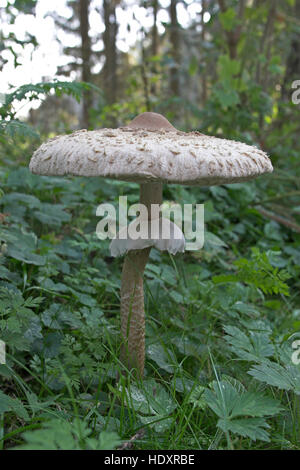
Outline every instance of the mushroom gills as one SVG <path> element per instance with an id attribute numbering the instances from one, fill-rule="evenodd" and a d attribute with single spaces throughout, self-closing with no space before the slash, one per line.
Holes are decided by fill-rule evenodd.
<path id="1" fill-rule="evenodd" d="M 136 219 L 127 226 L 122 228 L 110 244 L 110 248 L 111 256 L 115 257 L 123 255 L 129 251 L 134 250 L 140 250 L 149 247 L 154 247 L 161 251 L 167 251 L 174 255 L 179 252 L 184 252 L 185 248 L 185 239 L 181 229 L 167 218 L 162 217 L 158 219 L 144 220 Z"/>

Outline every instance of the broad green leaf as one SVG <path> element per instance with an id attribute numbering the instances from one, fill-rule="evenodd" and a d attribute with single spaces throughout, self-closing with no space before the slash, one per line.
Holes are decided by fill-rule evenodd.
<path id="1" fill-rule="evenodd" d="M 222 419 L 218 420 L 217 426 L 225 432 L 231 432 L 239 435 L 244 437 L 248 437 L 254 441 L 259 440 L 269 442 L 270 440 L 268 433 L 265 429 L 271 428 L 270 427 L 263 418 L 249 418 L 245 419 L 241 419 L 229 420 Z"/>
<path id="2" fill-rule="evenodd" d="M 172 373 L 177 363 L 176 359 L 173 353 L 168 349 L 167 351 L 162 345 L 158 344 L 153 344 L 148 346 L 146 352 L 148 357 L 152 360 L 161 368 L 170 373 Z"/>
<path id="3" fill-rule="evenodd" d="M 259 361 L 271 356 L 274 354 L 274 347 L 271 343 L 269 337 L 271 333 L 263 333 L 254 331 L 250 331 L 248 335 L 241 330 L 237 327 L 229 325 L 225 325 L 224 328 L 225 332 L 227 333 L 224 338 L 231 347 L 231 350 L 240 358 L 244 360 L 251 361 Z"/>
<path id="4" fill-rule="evenodd" d="M 214 411 L 219 418 L 217 426 L 225 432 L 233 432 L 245 437 L 249 437 L 253 440 L 259 439 L 269 441 L 268 433 L 262 428 L 268 428 L 269 426 L 263 418 L 280 412 L 282 408 L 277 400 L 268 397 L 256 392 L 250 392 L 242 390 L 238 391 L 231 382 L 222 380 L 212 382 L 212 389 L 206 389 L 204 392 L 204 398 L 209 407 Z M 236 418 L 244 416 L 246 418 Z"/>
<path id="5" fill-rule="evenodd" d="M 253 417 L 257 417 L 270 416 L 276 414 L 282 410 L 282 408 L 277 400 L 261 395 L 256 392 L 246 392 L 241 394 L 235 404 L 231 412 L 231 418 L 238 416 L 243 416 L 248 415 Z"/>
<path id="6" fill-rule="evenodd" d="M 292 390 L 298 395 L 300 395 L 300 371 L 299 367 L 293 365 L 287 366 L 283 366 L 272 361 L 268 361 L 263 363 L 252 366 L 248 373 L 256 379 L 269 385 L 274 386 L 280 389 L 287 390 Z"/>
<path id="7" fill-rule="evenodd" d="M 140 388 L 134 385 L 126 389 L 127 399 L 129 406 L 133 406 L 136 411 L 140 414 L 140 419 L 143 423 L 154 427 L 157 432 L 163 432 L 168 428 L 173 420 L 170 415 L 176 407 L 176 404 L 173 399 L 164 386 L 158 383 L 153 379 L 144 380 L 144 382 Z"/>

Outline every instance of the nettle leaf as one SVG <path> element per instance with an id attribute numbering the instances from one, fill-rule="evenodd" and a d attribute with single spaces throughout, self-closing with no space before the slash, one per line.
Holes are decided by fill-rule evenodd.
<path id="1" fill-rule="evenodd" d="M 65 284 L 59 282 L 57 283 L 53 282 L 52 279 L 48 278 L 44 278 L 44 279 L 40 281 L 40 285 L 44 288 L 51 291 L 61 293 L 66 293 L 70 292 L 70 287 Z M 55 275 L 59 273 L 56 270 L 53 274 Z M 55 260 L 52 258 L 54 262 L 56 259 Z"/>
<path id="2" fill-rule="evenodd" d="M 97 306 L 97 302 L 95 298 L 86 294 L 84 294 L 75 290 L 70 288 L 71 291 L 74 296 L 79 303 L 88 307 L 95 307 Z"/>
<path id="3" fill-rule="evenodd" d="M 34 233 L 29 233 L 12 227 L 8 228 L 0 227 L 0 240 L 7 243 L 7 250 L 6 255 L 23 262 L 40 266 L 44 265 L 46 262 L 46 258 L 42 256 L 35 253 L 37 246 L 37 239 Z"/>
<path id="4" fill-rule="evenodd" d="M 7 206 L 5 207 L 10 206 L 13 210 L 15 205 L 16 206 L 20 204 L 28 206 L 28 208 L 32 209 L 33 208 L 40 208 L 41 204 L 41 201 L 36 197 L 30 194 L 21 193 L 15 192 L 11 192 L 13 193 L 5 194 L 1 200 L 1 203 Z"/>
<path id="5" fill-rule="evenodd" d="M 12 170 L 8 175 L 6 185 L 9 188 L 29 188 L 32 190 L 36 188 L 39 184 L 39 181 L 40 177 L 31 173 L 28 168 L 24 167 L 19 167 L 19 168 Z"/>
<path id="6" fill-rule="evenodd" d="M 18 276 L 14 273 L 10 272 L 5 266 L 0 265 L 0 279 L 4 279 L 10 281 L 17 280 L 18 278 Z"/>
<path id="7" fill-rule="evenodd" d="M 25 252 L 22 247 L 18 248 L 9 246 L 7 250 L 7 255 L 19 261 L 21 261 L 27 264 L 32 264 L 37 266 L 41 266 L 45 265 L 46 261 L 45 257 L 32 253 Z"/>
<path id="8" fill-rule="evenodd" d="M 157 415 L 155 416 L 140 416 L 140 419 L 142 423 L 149 426 L 154 428 L 157 433 L 161 433 L 165 431 L 172 425 L 173 419 L 168 417 L 165 415 Z"/>
<path id="9" fill-rule="evenodd" d="M 39 221 L 43 224 L 51 226 L 58 228 L 64 223 L 70 222 L 71 218 L 71 215 L 64 211 L 65 206 L 58 204 L 53 204 L 43 203 L 40 211 L 35 211 L 33 215 Z"/>
<path id="10" fill-rule="evenodd" d="M 230 196 L 230 198 L 235 200 L 239 207 L 240 206 L 244 206 L 244 207 L 248 206 L 251 202 L 255 200 L 256 194 L 255 185 L 254 187 L 250 181 L 248 185 L 240 184 L 241 183 L 233 184 L 227 184 L 226 187 Z M 239 230 L 244 230 L 246 226 L 242 224 L 239 228 L 241 229 Z"/>
<path id="11" fill-rule="evenodd" d="M 72 240 L 63 240 L 62 242 L 58 244 L 53 247 L 53 251 L 58 254 L 75 260 L 80 260 L 81 258 L 81 251 L 78 247 L 74 248 L 72 247 L 73 245 Z"/>
<path id="12" fill-rule="evenodd" d="M 245 387 L 241 382 L 234 378 L 225 374 L 222 374 L 222 380 L 227 382 L 233 386 L 238 393 L 242 393 L 246 392 L 246 388 Z"/>
<path id="13" fill-rule="evenodd" d="M 278 401 L 256 392 L 252 392 L 237 390 L 232 384 L 227 381 L 214 381 L 212 384 L 212 390 L 208 389 L 204 390 L 204 398 L 207 404 L 216 414 L 219 418 L 217 426 L 225 432 L 231 432 L 236 433 L 245 437 L 249 437 L 253 440 L 260 439 L 260 440 L 269 441 L 268 433 L 264 429 L 269 427 L 263 417 L 271 416 L 276 414 L 281 411 L 282 407 Z M 237 418 L 241 416 L 249 416 L 252 418 Z"/>

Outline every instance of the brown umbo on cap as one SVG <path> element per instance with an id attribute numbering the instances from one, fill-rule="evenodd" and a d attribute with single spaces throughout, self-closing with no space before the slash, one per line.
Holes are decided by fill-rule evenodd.
<path id="1" fill-rule="evenodd" d="M 44 175 L 63 175 L 96 176 L 140 183 L 146 183 L 157 182 L 207 186 L 239 182 L 252 179 L 262 174 L 272 172 L 273 168 L 270 160 L 266 153 L 254 146 L 250 146 L 244 143 L 205 135 L 198 132 L 184 132 L 176 130 L 163 116 L 155 113 L 143 113 L 134 119 L 128 126 L 115 129 L 101 129 L 93 131 L 80 130 L 68 135 L 58 136 L 41 145 L 33 155 L 30 164 L 30 170 L 34 173 Z"/>

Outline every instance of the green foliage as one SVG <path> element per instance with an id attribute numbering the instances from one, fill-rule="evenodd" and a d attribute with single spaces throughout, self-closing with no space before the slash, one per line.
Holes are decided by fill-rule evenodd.
<path id="1" fill-rule="evenodd" d="M 272 265 L 269 258 L 272 253 L 261 253 L 258 248 L 252 248 L 252 259 L 250 260 L 243 258 L 236 260 L 233 264 L 238 268 L 236 274 L 222 275 L 213 277 L 213 281 L 216 283 L 227 282 L 242 282 L 246 284 L 253 285 L 261 290 L 266 294 L 273 294 L 271 293 L 289 295 L 288 285 L 284 281 L 291 277 L 289 273 L 285 270 L 280 270 Z"/>
<path id="2" fill-rule="evenodd" d="M 284 366 L 274 362 L 268 361 L 263 363 L 254 365 L 249 371 L 249 374 L 256 378 L 256 379 L 269 385 L 274 386 L 280 389 L 287 390 L 292 390 L 298 395 L 300 395 L 300 371 L 299 367 L 288 364 Z"/>
<path id="3" fill-rule="evenodd" d="M 236 213 L 242 213 L 261 191 L 258 182 L 247 191 L 242 184 L 236 189 L 232 186 L 200 190 L 206 197 L 207 238 L 204 249 L 173 258 L 153 250 L 145 273 L 147 362 L 146 369 L 148 377 L 143 384 L 123 381 L 117 387 L 115 380 L 119 367 L 119 295 L 121 262 L 109 257 L 108 244 L 98 241 L 94 234 L 96 224 L 95 209 L 101 199 L 116 202 L 124 187 L 123 183 L 101 182 L 85 178 L 63 179 L 31 175 L 26 168 L 11 168 L 2 178 L 1 214 L 5 214 L 0 229 L 1 248 L 0 265 L 0 338 L 6 342 L 7 364 L 0 367 L 3 384 L 0 400 L 4 426 L 3 443 L 7 447 L 41 448 L 47 434 L 49 448 L 113 448 L 113 443 L 102 444 L 102 432 L 115 433 L 125 442 L 144 428 L 145 437 L 134 439 L 134 448 L 209 448 L 217 425 L 220 433 L 220 447 L 239 447 L 246 440 L 247 446 L 262 445 L 282 430 L 286 418 L 281 409 L 296 409 L 293 402 L 298 393 L 298 369 L 292 369 L 280 346 L 283 334 L 291 333 L 295 321 L 286 311 L 285 295 L 288 291 L 284 283 L 289 281 L 289 302 L 293 303 L 297 266 L 294 262 L 297 244 L 282 247 L 280 254 L 274 242 L 274 230 L 265 233 L 249 260 L 249 249 L 257 239 L 257 231 L 265 232 L 265 224 L 254 211 L 249 211 L 236 225 Z M 227 393 L 234 397 L 235 408 L 227 404 L 224 412 L 218 385 L 211 385 L 216 376 L 208 365 L 209 351 L 213 353 L 218 371 L 223 368 L 222 380 Z M 196 188 L 193 194 L 180 187 L 166 188 L 165 199 L 173 200 L 178 197 L 187 202 L 200 196 Z M 286 436 L 290 444 L 297 441 L 296 413 L 290 412 Z M 235 279 L 215 282 L 221 266 L 223 272 L 236 270 Z M 130 200 L 136 202 L 139 194 L 134 184 L 126 187 Z M 280 396 L 281 384 L 293 395 L 289 398 Z M 65 436 L 57 441 L 55 435 L 57 426 Z M 31 427 L 29 438 L 22 430 L 24 425 Z M 77 434 L 79 418 L 83 436 Z M 277 227 L 277 233 L 284 237 L 285 231 Z M 64 425 L 52 424 L 53 417 Z M 273 369 L 279 370 L 275 382 Z M 55 403 L 59 403 L 59 414 Z"/>
<path id="4" fill-rule="evenodd" d="M 239 23 L 236 12 L 234 8 L 227 8 L 227 9 L 224 13 L 220 13 L 219 18 L 221 23 L 223 27 L 226 31 L 230 31 L 234 29 Z"/>
<path id="5" fill-rule="evenodd" d="M 228 325 L 223 327 L 226 333 L 225 339 L 230 346 L 233 353 L 241 359 L 250 362 L 254 362 L 248 373 L 259 381 L 283 390 L 292 390 L 296 395 L 300 395 L 300 367 L 292 362 L 292 348 L 286 346 L 286 344 L 272 344 L 271 339 L 272 331 L 266 323 L 262 322 L 257 322 L 251 327 L 257 329 L 246 334 L 237 327 Z"/>
<path id="6" fill-rule="evenodd" d="M 13 7 L 19 11 L 20 12 L 29 14 L 33 14 L 36 6 L 37 0 L 14 0 L 13 5 Z M 11 2 L 7 2 L 7 6 L 6 9 L 11 12 Z"/>
<path id="7" fill-rule="evenodd" d="M 1 415 L 6 412 L 12 412 L 17 416 L 25 420 L 25 421 L 29 421 L 29 416 L 26 409 L 23 405 L 21 401 L 15 398 L 12 398 L 0 391 L 0 415 Z"/>
<path id="8" fill-rule="evenodd" d="M 176 407 L 176 403 L 173 397 L 169 393 L 164 386 L 158 383 L 153 379 L 148 379 L 142 384 L 141 388 L 131 384 L 130 388 L 125 388 L 125 398 L 129 406 L 135 410 L 141 422 L 146 425 L 153 428 L 158 433 L 164 432 L 172 424 L 173 420 L 170 416 Z"/>
<path id="9" fill-rule="evenodd" d="M 0 111 L 4 113 L 4 117 L 10 116 L 9 108 L 15 100 L 19 102 L 26 98 L 30 101 L 37 99 L 39 99 L 41 94 L 43 95 L 50 92 L 52 90 L 59 96 L 64 93 L 74 96 L 79 102 L 84 89 L 89 89 L 92 85 L 82 82 L 68 82 L 54 81 L 52 82 L 45 82 L 34 84 L 26 84 L 19 87 L 12 92 L 5 95 L 5 100 L 3 109 Z"/>
<path id="10" fill-rule="evenodd" d="M 225 325 L 224 329 L 227 335 L 224 338 L 230 345 L 233 352 L 240 358 L 247 361 L 252 361 L 261 360 L 271 356 L 274 354 L 274 347 L 270 340 L 270 330 L 263 331 L 264 326 L 257 324 L 258 331 L 251 331 L 247 334 L 237 327 L 232 325 Z M 261 331 L 259 331 L 259 326 L 263 330 Z"/>
<path id="11" fill-rule="evenodd" d="M 217 425 L 220 429 L 226 433 L 232 432 L 234 434 L 238 434 L 242 436 L 251 438 L 253 441 L 257 440 L 270 441 L 269 436 L 266 430 L 269 426 L 264 418 L 278 413 L 281 408 L 278 401 L 257 393 L 244 391 L 240 392 L 231 384 L 225 381 L 214 381 L 212 384 L 212 390 L 207 389 L 204 393 L 204 397 L 208 405 L 219 418 Z"/>
<path id="12" fill-rule="evenodd" d="M 72 96 L 79 102 L 85 89 L 86 90 L 93 89 L 99 93 L 100 91 L 97 87 L 91 84 L 83 82 L 72 82 L 55 81 L 51 82 L 45 82 L 34 84 L 26 84 L 19 87 L 12 92 L 4 95 L 5 99 L 0 108 L 0 139 L 2 134 L 6 134 L 10 137 L 14 137 L 18 135 L 29 138 L 39 137 L 39 134 L 30 126 L 28 124 L 17 119 L 15 117 L 17 111 L 14 106 L 15 103 L 19 103 L 25 100 L 29 101 L 40 100 L 43 96 L 53 92 L 58 96 L 65 94 Z"/>
<path id="13" fill-rule="evenodd" d="M 34 431 L 28 431 L 22 434 L 26 443 L 20 446 L 14 447 L 14 450 L 112 450 L 121 444 L 121 440 L 116 433 L 108 432 L 101 432 L 97 439 L 91 437 L 91 430 L 89 430 L 87 424 L 84 422 L 76 420 L 73 424 L 62 420 L 57 419 L 42 423 L 42 428 Z"/>
<path id="14" fill-rule="evenodd" d="M 7 134 L 8 136 L 13 138 L 17 135 L 19 135 L 23 137 L 34 138 L 38 138 L 39 134 L 30 126 L 23 122 L 14 119 L 10 119 L 12 120 L 6 121 L 4 120 L 0 121 L 0 134 Z"/>
<path id="15" fill-rule="evenodd" d="M 25 300 L 20 293 L 0 286 L 0 293 L 1 297 L 0 304 L 0 338 L 10 347 L 12 351 L 16 350 L 23 351 L 30 350 L 30 344 L 36 339 L 41 337 L 41 331 L 40 322 L 38 316 L 34 313 L 33 309 L 39 306 L 42 301 L 42 298 L 35 298 L 29 297 Z"/>

